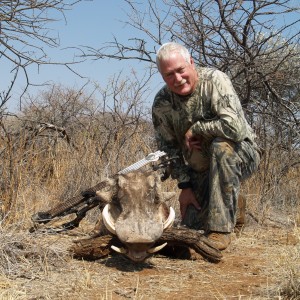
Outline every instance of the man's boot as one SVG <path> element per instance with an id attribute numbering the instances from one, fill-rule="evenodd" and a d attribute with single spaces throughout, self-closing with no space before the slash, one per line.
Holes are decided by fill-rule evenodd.
<path id="1" fill-rule="evenodd" d="M 224 250 L 230 245 L 231 241 L 231 233 L 218 232 L 214 232 L 212 231 L 207 234 L 206 233 L 207 238 L 211 241 L 213 246 L 217 249 L 222 250 Z"/>

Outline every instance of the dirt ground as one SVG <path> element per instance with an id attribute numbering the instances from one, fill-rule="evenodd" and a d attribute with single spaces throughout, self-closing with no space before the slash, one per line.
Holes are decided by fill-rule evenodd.
<path id="1" fill-rule="evenodd" d="M 230 247 L 223 252 L 223 260 L 217 264 L 211 263 L 200 257 L 196 260 L 185 260 L 173 259 L 159 255 L 152 257 L 147 261 L 139 264 L 133 263 L 119 255 L 114 255 L 94 261 L 86 261 L 73 259 L 68 252 L 73 240 L 84 238 L 83 234 L 75 230 L 66 234 L 45 234 L 37 233 L 26 235 L 26 241 L 30 243 L 33 248 L 25 255 L 18 259 L 19 264 L 17 269 L 0 276 L 0 299 L 126 299 L 261 299 L 284 299 L 277 296 L 285 280 L 290 280 L 288 273 L 295 265 L 300 264 L 299 256 L 300 250 L 299 238 L 300 234 L 299 228 L 284 228 L 261 226 L 249 226 L 238 238 L 235 234 Z"/>

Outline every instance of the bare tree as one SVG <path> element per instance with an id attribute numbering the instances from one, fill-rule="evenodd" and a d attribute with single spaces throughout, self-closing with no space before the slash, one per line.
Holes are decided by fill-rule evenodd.
<path id="1" fill-rule="evenodd" d="M 34 65 L 38 66 L 48 64 L 60 64 L 72 70 L 71 66 L 76 61 L 62 62 L 54 62 L 48 57 L 46 47 L 59 47 L 60 43 L 58 34 L 49 27 L 49 24 L 57 21 L 62 18 L 65 20 L 65 11 L 71 9 L 76 4 L 85 0 L 72 0 L 68 1 L 62 0 L 23 0 L 19 1 L 3 0 L 0 3 L 0 58 L 2 62 L 6 61 L 11 66 L 10 75 L 10 83 L 6 91 L 1 91 L 0 96 L 0 108 L 1 110 L 10 98 L 12 89 L 21 71 L 25 75 L 26 81 L 26 86 L 24 92 L 26 91 L 31 82 L 28 72 L 29 65 Z"/>
<path id="2" fill-rule="evenodd" d="M 87 187 L 104 176 L 113 174 L 151 152 L 154 143 L 152 128 L 147 119 L 149 115 L 144 99 L 147 98 L 147 77 L 140 81 L 133 74 L 123 79 L 121 75 L 113 77 L 105 88 L 95 87 L 94 91 L 88 92 L 85 85 L 80 89 L 76 90 L 59 86 L 52 86 L 34 97 L 26 95 L 21 113 L 17 116 L 10 116 L 6 114 L 0 116 L 0 158 L 2 162 L 0 169 L 0 220 L 6 216 L 17 204 L 17 197 L 22 190 L 23 185 L 32 186 L 35 179 L 41 187 L 53 184 L 57 179 L 60 183 L 65 180 L 63 197 L 69 198 L 78 188 Z"/>
<path id="3" fill-rule="evenodd" d="M 109 58 L 121 60 L 129 59 L 142 61 L 150 65 L 154 65 L 156 49 L 163 43 L 172 40 L 180 42 L 189 48 L 196 63 L 201 66 L 208 66 L 217 68 L 227 73 L 231 78 L 251 123 L 263 137 L 262 145 L 269 143 L 273 144 L 274 140 L 290 150 L 299 148 L 300 138 L 299 64 L 300 46 L 299 42 L 300 36 L 300 6 L 297 1 L 289 0 L 254 0 L 250 1 L 222 0 L 210 0 L 206 1 L 190 0 L 178 0 L 148 1 L 147 5 L 130 0 L 124 0 L 129 6 L 128 18 L 125 23 L 133 30 L 134 36 L 125 43 L 117 37 L 99 49 L 85 48 L 85 55 L 96 59 Z"/>
<path id="4" fill-rule="evenodd" d="M 107 161 L 114 160 L 118 165 L 118 169 L 122 168 L 123 162 L 119 161 L 119 156 L 123 156 L 126 153 L 131 159 L 135 160 L 137 156 L 144 155 L 150 152 L 154 142 L 148 139 L 152 130 L 149 120 L 150 111 L 148 107 L 149 103 L 147 103 L 149 92 L 148 82 L 150 78 L 147 76 L 138 78 L 133 70 L 132 73 L 123 79 L 121 74 L 115 75 L 108 84 L 107 87 L 100 90 L 102 103 L 99 107 L 99 113 L 96 117 L 99 130 L 102 134 L 101 138 L 102 142 L 100 157 Z M 133 144 L 136 149 L 134 154 L 132 148 Z M 115 156 L 111 156 L 113 152 Z"/>

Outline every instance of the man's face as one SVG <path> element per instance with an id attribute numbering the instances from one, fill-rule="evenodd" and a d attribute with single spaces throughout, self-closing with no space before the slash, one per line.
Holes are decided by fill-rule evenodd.
<path id="1" fill-rule="evenodd" d="M 160 61 L 160 72 L 163 78 L 170 90 L 177 94 L 184 96 L 191 94 L 195 90 L 198 79 L 198 77 L 193 60 L 191 60 L 189 64 L 181 54 L 177 52 L 172 52 L 169 57 Z"/>

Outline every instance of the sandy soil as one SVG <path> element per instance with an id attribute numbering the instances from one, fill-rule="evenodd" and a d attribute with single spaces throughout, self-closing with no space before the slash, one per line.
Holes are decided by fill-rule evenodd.
<path id="1" fill-rule="evenodd" d="M 32 246 L 34 250 L 29 251 L 20 260 L 18 269 L 13 272 L 2 274 L 0 278 L 0 299 L 167 299 L 280 299 L 279 292 L 287 275 L 282 273 L 296 264 L 299 257 L 300 249 L 299 239 L 300 233 L 299 228 L 282 228 L 253 226 L 245 229 L 241 236 L 234 235 L 233 240 L 229 248 L 223 251 L 223 260 L 217 264 L 210 263 L 198 256 L 196 260 L 185 260 L 173 259 L 159 255 L 152 257 L 146 262 L 138 264 L 133 263 L 119 255 L 113 255 L 106 258 L 94 261 L 86 261 L 73 259 L 67 252 L 73 240 L 84 238 L 81 232 L 75 231 L 64 234 L 42 234 L 36 233 L 27 236 L 27 241 L 32 238 Z"/>

